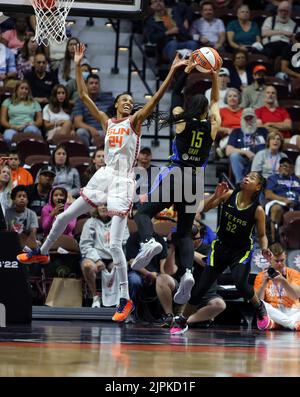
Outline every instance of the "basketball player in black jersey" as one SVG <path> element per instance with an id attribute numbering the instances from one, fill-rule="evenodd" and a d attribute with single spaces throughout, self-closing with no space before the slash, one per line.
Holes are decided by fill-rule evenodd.
<path id="1" fill-rule="evenodd" d="M 265 230 L 265 212 L 259 202 L 259 196 L 265 185 L 265 180 L 258 172 L 250 172 L 243 180 L 238 188 L 230 191 L 225 183 L 219 184 L 214 194 L 204 202 L 204 210 L 205 212 L 222 204 L 220 222 L 217 232 L 217 239 L 212 242 L 211 250 L 207 258 L 207 265 L 201 276 L 199 281 L 192 290 L 191 294 L 191 298 L 185 308 L 182 316 L 177 317 L 171 329 L 171 334 L 179 334 L 185 332 L 188 328 L 189 315 L 195 312 L 198 304 L 201 298 L 207 291 L 221 273 L 229 266 L 236 286 L 245 299 L 251 302 L 257 309 L 257 327 L 262 330 L 267 328 L 270 320 L 268 316 L 263 302 L 259 300 L 253 288 L 248 282 L 251 258 L 253 250 L 253 241 L 252 237 L 255 226 L 258 239 L 259 245 L 262 250 L 262 254 L 269 262 L 273 256 L 268 248 L 268 242 Z"/>
<path id="2" fill-rule="evenodd" d="M 197 173 L 201 167 L 205 167 L 210 153 L 211 147 L 221 123 L 218 103 L 219 99 L 218 76 L 219 71 L 211 71 L 212 87 L 210 105 L 205 96 L 201 94 L 186 96 L 183 107 L 176 106 L 166 124 L 175 122 L 176 134 L 173 144 L 173 153 L 170 158 L 170 165 L 161 172 L 155 182 L 149 194 L 147 202 L 140 207 L 135 217 L 142 243 L 140 251 L 132 264 L 132 269 L 137 270 L 147 266 L 151 259 L 162 250 L 162 246 L 153 237 L 153 228 L 151 219 L 165 208 L 174 204 L 174 208 L 177 212 L 177 237 L 179 261 L 179 267 L 181 271 L 181 277 L 179 287 L 174 297 L 175 303 L 182 304 L 188 302 L 194 282 L 192 271 L 194 253 L 191 232 L 197 206 L 194 212 L 187 209 L 186 191 L 196 191 Z M 195 65 L 191 57 L 184 71 L 184 79 L 194 69 Z M 190 183 L 184 186 L 182 174 L 189 173 Z M 170 195 L 166 201 L 163 196 L 167 188 Z M 179 189 L 183 189 L 180 200 L 176 199 Z M 157 189 L 160 190 L 157 196 Z"/>

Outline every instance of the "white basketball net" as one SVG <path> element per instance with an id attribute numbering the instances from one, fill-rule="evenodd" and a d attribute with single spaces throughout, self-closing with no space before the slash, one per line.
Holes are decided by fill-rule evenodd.
<path id="1" fill-rule="evenodd" d="M 36 19 L 36 24 L 35 39 L 39 45 L 43 44 L 47 46 L 52 40 L 59 44 L 66 40 L 66 19 L 74 0 L 30 0 L 33 7 L 34 7 Z"/>

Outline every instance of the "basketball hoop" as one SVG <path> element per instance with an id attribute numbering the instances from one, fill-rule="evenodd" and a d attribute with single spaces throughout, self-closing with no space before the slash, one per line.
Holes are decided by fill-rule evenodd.
<path id="1" fill-rule="evenodd" d="M 49 43 L 54 41 L 59 44 L 66 40 L 66 18 L 74 1 L 75 0 L 30 0 L 31 3 L 35 11 L 36 20 L 36 24 L 35 39 L 39 45 L 43 44 L 47 46 Z"/>

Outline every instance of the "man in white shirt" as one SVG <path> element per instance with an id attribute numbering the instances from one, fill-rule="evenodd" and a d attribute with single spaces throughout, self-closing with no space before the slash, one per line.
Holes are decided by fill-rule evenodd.
<path id="1" fill-rule="evenodd" d="M 219 82 L 219 108 L 226 107 L 226 104 L 224 103 L 224 99 L 226 95 L 227 91 L 229 87 L 228 86 L 230 79 L 230 73 L 228 69 L 224 67 L 220 69 L 218 78 Z M 209 101 L 210 101 L 211 95 L 211 88 L 209 88 L 209 89 L 205 91 L 205 95 L 208 100 Z"/>
<path id="2" fill-rule="evenodd" d="M 213 47 L 217 50 L 221 49 L 225 41 L 225 28 L 224 24 L 222 20 L 214 17 L 214 4 L 208 0 L 201 3 L 200 6 L 201 17 L 194 21 L 190 29 L 190 33 L 195 41 L 199 42 L 199 46 L 208 46 Z"/>
<path id="3" fill-rule="evenodd" d="M 262 33 L 264 49 L 264 53 L 269 57 L 273 59 L 278 56 L 281 56 L 286 49 L 292 44 L 292 39 L 297 31 L 300 31 L 295 21 L 290 18 L 291 14 L 291 6 L 288 1 L 284 1 L 279 4 L 276 16 L 267 17 L 263 23 L 262 28 Z"/>

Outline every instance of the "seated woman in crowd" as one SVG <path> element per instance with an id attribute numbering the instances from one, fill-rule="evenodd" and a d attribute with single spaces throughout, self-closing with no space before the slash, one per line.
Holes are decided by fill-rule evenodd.
<path id="1" fill-rule="evenodd" d="M 76 79 L 72 78 L 70 78 L 67 83 L 66 86 L 67 89 L 69 94 L 70 102 L 73 106 L 78 99 L 79 99 L 79 95 L 78 93 Z M 92 69 L 90 65 L 87 63 L 83 63 L 85 64 L 81 64 L 81 69 L 84 80 L 86 81 L 87 77 L 92 73 Z"/>
<path id="2" fill-rule="evenodd" d="M 240 50 L 247 51 L 251 50 L 254 43 L 261 43 L 260 30 L 256 22 L 250 20 L 250 10 L 247 4 L 243 4 L 238 7 L 237 14 L 237 19 L 229 23 L 227 27 L 227 38 L 230 48 L 236 50 Z"/>
<path id="3" fill-rule="evenodd" d="M 12 98 L 5 99 L 1 107 L 1 126 L 5 129 L 3 137 L 6 142 L 10 147 L 13 136 L 18 133 L 22 132 L 36 134 L 37 136 L 41 136 L 40 128 L 42 125 L 42 116 L 41 107 L 39 103 L 33 99 L 28 81 L 22 80 L 16 84 Z"/>
<path id="4" fill-rule="evenodd" d="M 82 177 L 82 185 L 85 186 L 98 169 L 105 166 L 104 155 L 104 148 L 102 147 L 98 147 L 100 148 L 96 149 L 91 159 L 91 163 L 85 171 Z"/>
<path id="5" fill-rule="evenodd" d="M 240 107 L 241 101 L 241 95 L 240 91 L 235 88 L 229 88 L 224 98 L 224 102 L 227 106 L 220 109 L 221 122 L 221 126 L 218 133 L 222 138 L 219 145 L 222 152 L 224 150 L 228 142 L 229 136 L 233 129 L 240 128 L 241 124 L 241 118 L 243 109 Z M 218 151 L 219 156 L 223 157 L 220 151 Z"/>
<path id="6" fill-rule="evenodd" d="M 10 167 L 5 163 L 1 163 L 3 164 L 0 164 L 0 203 L 2 210 L 4 216 L 6 211 L 6 210 L 11 207 L 12 202 L 11 202 L 12 180 Z"/>
<path id="7" fill-rule="evenodd" d="M 80 181 L 80 177 L 79 173 L 77 169 L 70 166 L 68 153 L 64 145 L 60 143 L 52 153 L 51 164 L 55 167 L 56 175 L 54 180 L 53 187 L 63 187 L 67 190 L 68 194 L 68 198 L 67 200 L 68 204 L 72 203 L 77 196 L 78 198 L 81 186 Z"/>
<path id="8" fill-rule="evenodd" d="M 251 171 L 256 171 L 262 173 L 263 177 L 267 179 L 270 176 L 278 171 L 281 159 L 288 156 L 282 152 L 284 141 L 283 135 L 278 131 L 276 132 L 272 132 L 268 134 L 267 138 L 266 149 L 259 151 L 254 157 L 252 162 Z"/>
<path id="9" fill-rule="evenodd" d="M 239 90 L 243 90 L 243 88 L 251 84 L 253 80 L 252 72 L 251 68 L 248 63 L 248 55 L 245 51 L 241 50 L 237 50 L 233 55 L 233 67 L 229 67 L 230 73 L 230 86 L 235 88 Z"/>
<path id="10" fill-rule="evenodd" d="M 67 203 L 68 193 L 66 189 L 62 187 L 55 187 L 51 192 L 49 198 L 49 203 L 45 205 L 42 209 L 41 216 L 41 226 L 45 237 L 48 235 L 53 223 L 55 220 L 57 215 L 64 211 L 69 206 Z M 75 217 L 67 226 L 63 234 L 74 238 L 74 229 L 75 229 L 77 221 Z"/>
<path id="11" fill-rule="evenodd" d="M 71 113 L 72 107 L 69 101 L 69 95 L 66 87 L 61 84 L 57 84 L 59 85 L 54 86 L 48 103 L 43 110 L 43 120 L 45 129 L 47 132 L 47 140 L 50 141 L 55 137 L 59 136 L 63 136 L 67 137 L 73 135 L 74 131 L 72 128 Z"/>
<path id="12" fill-rule="evenodd" d="M 46 55 L 47 52 L 46 47 L 38 46 L 38 44 L 35 40 L 33 35 L 25 37 L 24 46 L 20 50 L 16 58 L 16 65 L 18 78 L 22 80 L 27 72 L 31 72 L 33 65 L 34 61 L 34 57 L 36 53 L 43 53 Z"/>

